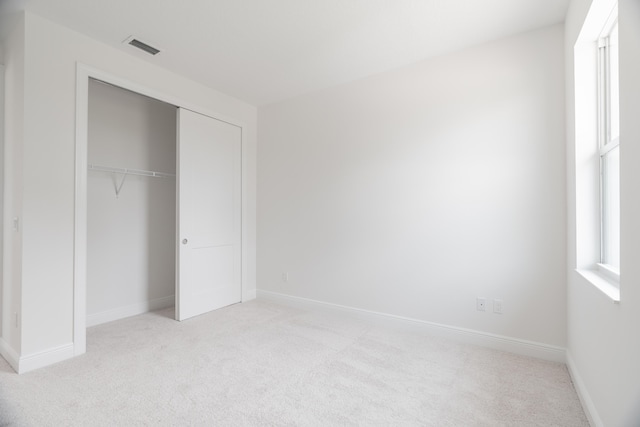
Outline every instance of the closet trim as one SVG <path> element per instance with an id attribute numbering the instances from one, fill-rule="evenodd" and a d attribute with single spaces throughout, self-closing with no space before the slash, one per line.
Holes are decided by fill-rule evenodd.
<path id="1" fill-rule="evenodd" d="M 247 198 L 248 171 L 246 123 L 224 114 L 206 109 L 176 97 L 81 63 L 76 62 L 76 110 L 75 161 L 74 251 L 73 334 L 73 355 L 77 356 L 86 352 L 86 309 L 87 267 L 87 211 L 88 149 L 88 120 L 89 82 L 92 78 L 136 93 L 234 125 L 241 129 L 241 236 L 241 273 L 242 302 L 255 298 L 255 292 L 247 289 L 249 251 L 250 245 L 248 240 L 248 208 L 250 204 Z"/>

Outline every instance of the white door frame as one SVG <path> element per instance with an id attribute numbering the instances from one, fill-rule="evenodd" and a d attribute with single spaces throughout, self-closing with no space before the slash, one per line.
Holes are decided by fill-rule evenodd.
<path id="1" fill-rule="evenodd" d="M 241 169 L 241 209 L 242 215 L 241 224 L 241 264 L 241 278 L 242 302 L 253 297 L 246 287 L 248 274 L 248 250 L 250 246 L 247 241 L 248 217 L 247 182 L 247 136 L 245 124 L 238 120 L 187 102 L 183 100 L 78 62 L 76 66 L 76 128 L 75 161 L 75 205 L 74 228 L 74 266 L 73 339 L 74 356 L 86 353 L 86 314 L 87 264 L 87 210 L 88 148 L 88 103 L 89 79 L 93 78 L 172 105 L 190 110 L 232 124 L 241 128 L 241 154 L 242 158 Z"/>

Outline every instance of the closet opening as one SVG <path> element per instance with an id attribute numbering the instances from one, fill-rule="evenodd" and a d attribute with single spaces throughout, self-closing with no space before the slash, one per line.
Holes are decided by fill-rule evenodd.
<path id="1" fill-rule="evenodd" d="M 76 155 L 74 259 L 73 355 L 86 353 L 86 327 L 173 306 L 175 311 L 162 311 L 169 317 L 181 321 L 242 301 L 243 277 L 243 145 L 243 126 L 218 118 L 215 112 L 206 113 L 197 106 L 184 107 L 184 101 L 88 67 L 78 63 L 76 87 Z"/>
<path id="2" fill-rule="evenodd" d="M 86 326 L 88 327 L 150 311 L 174 306 L 176 287 L 176 211 L 177 207 L 176 176 L 176 144 L 178 107 L 95 79 L 90 78 L 88 92 L 87 145 L 87 252 L 86 275 Z"/>

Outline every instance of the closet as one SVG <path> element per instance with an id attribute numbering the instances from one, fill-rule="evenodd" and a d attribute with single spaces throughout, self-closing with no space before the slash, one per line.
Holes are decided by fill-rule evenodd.
<path id="1" fill-rule="evenodd" d="M 173 306 L 175 297 L 176 175 L 176 107 L 93 79 L 89 83 L 88 126 L 87 235 L 87 327 L 155 309 Z"/>
<path id="2" fill-rule="evenodd" d="M 242 224 L 241 190 L 242 170 L 242 130 L 239 126 L 160 101 L 90 78 L 88 95 L 87 144 L 87 222 L 86 325 L 90 326 L 174 305 L 176 320 L 184 320 L 242 300 L 241 232 Z"/>

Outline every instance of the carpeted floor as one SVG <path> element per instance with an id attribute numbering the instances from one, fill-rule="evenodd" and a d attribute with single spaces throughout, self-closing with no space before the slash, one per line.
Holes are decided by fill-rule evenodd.
<path id="1" fill-rule="evenodd" d="M 326 308 L 260 300 L 234 305 L 181 323 L 172 320 L 172 309 L 154 312 L 90 328 L 87 355 L 22 375 L 15 374 L 4 360 L 0 359 L 0 426 L 84 426 L 191 425 L 195 426 L 276 425 L 326 426 L 330 425 L 463 426 L 589 426 L 564 365 L 455 342 L 433 336 L 418 324 Z"/>

